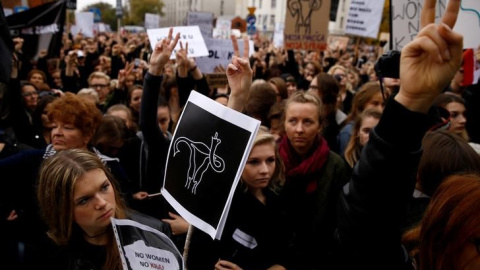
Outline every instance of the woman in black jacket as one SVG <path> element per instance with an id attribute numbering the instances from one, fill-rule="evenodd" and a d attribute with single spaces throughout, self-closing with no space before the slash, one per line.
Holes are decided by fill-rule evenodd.
<path id="1" fill-rule="evenodd" d="M 405 217 L 408 203 L 413 193 L 418 162 L 421 155 L 421 141 L 429 126 L 427 114 L 435 98 L 450 81 L 461 63 L 463 44 L 461 35 L 451 30 L 455 24 L 460 6 L 460 1 L 450 1 L 442 18 L 443 25 L 434 25 L 435 11 L 435 0 L 424 0 L 421 18 L 421 30 L 415 39 L 402 50 L 400 69 L 401 86 L 399 92 L 394 98 L 389 100 L 379 123 L 371 133 L 369 141 L 363 150 L 350 181 L 343 189 L 338 210 L 338 223 L 336 238 L 339 249 L 339 269 L 414 269 L 414 264 L 401 244 L 401 224 Z M 444 254 L 443 250 L 448 249 L 450 243 L 445 241 L 437 244 L 437 250 L 419 249 L 420 259 L 419 269 L 453 269 L 442 267 L 422 267 L 422 256 L 429 254 L 439 261 Z M 474 247 L 473 240 L 464 242 L 465 247 Z M 407 125 L 410 132 L 404 132 Z M 436 224 L 442 228 L 441 223 Z"/>

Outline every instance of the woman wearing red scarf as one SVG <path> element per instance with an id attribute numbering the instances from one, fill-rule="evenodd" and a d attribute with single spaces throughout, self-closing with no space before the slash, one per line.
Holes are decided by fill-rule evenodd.
<path id="1" fill-rule="evenodd" d="M 322 126 L 322 108 L 321 101 L 314 95 L 300 91 L 293 94 L 286 102 L 284 114 L 284 126 L 286 134 L 282 139 L 279 145 L 279 150 L 286 167 L 286 181 L 281 194 L 288 216 L 288 220 L 295 231 L 296 238 L 294 243 L 296 252 L 295 261 L 299 264 L 292 267 L 295 269 L 330 269 L 334 247 L 333 236 L 336 223 L 336 206 L 338 197 L 342 187 L 347 182 L 349 170 L 342 158 L 330 150 L 325 139 L 321 136 Z"/>

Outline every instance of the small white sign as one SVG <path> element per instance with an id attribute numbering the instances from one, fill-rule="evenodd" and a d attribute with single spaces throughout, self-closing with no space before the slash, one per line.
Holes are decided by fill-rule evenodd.
<path id="1" fill-rule="evenodd" d="M 76 23 L 75 27 L 71 27 L 72 34 L 75 35 L 81 32 L 84 37 L 94 37 L 94 14 L 91 12 L 77 12 L 75 15 Z"/>
<path id="2" fill-rule="evenodd" d="M 200 57 L 196 59 L 197 65 L 203 73 L 214 73 L 217 66 L 221 65 L 225 69 L 231 61 L 234 54 L 234 51 L 231 39 L 220 39 L 206 38 L 205 42 L 208 48 L 208 55 L 204 57 Z M 254 52 L 254 45 L 252 40 L 249 40 L 249 49 L 250 47 L 249 56 L 251 56 Z M 238 41 L 239 48 L 239 52 L 243 54 L 243 39 L 239 39 Z"/>
<path id="3" fill-rule="evenodd" d="M 352 0 L 350 4 L 347 20 L 345 27 L 345 33 L 360 36 L 373 38 L 377 38 L 378 33 L 383 12 L 384 1 L 372 0 Z"/>
<path id="4" fill-rule="evenodd" d="M 208 50 L 203 37 L 198 26 L 178 26 L 173 28 L 173 37 L 175 37 L 177 33 L 180 33 L 180 37 L 179 42 L 172 53 L 170 59 L 175 59 L 176 53 L 180 48 L 180 41 L 182 42 L 184 47 L 188 41 L 188 57 L 195 57 L 208 56 Z M 147 29 L 147 33 L 149 38 L 152 49 L 154 48 L 155 44 L 163 39 L 168 37 L 169 29 L 171 28 L 160 28 L 158 29 Z"/>

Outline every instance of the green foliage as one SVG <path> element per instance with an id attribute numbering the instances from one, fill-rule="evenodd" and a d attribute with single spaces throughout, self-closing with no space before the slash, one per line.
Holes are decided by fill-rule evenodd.
<path id="1" fill-rule="evenodd" d="M 101 2 L 93 4 L 87 6 L 82 10 L 85 11 L 89 11 L 89 9 L 93 8 L 97 8 L 100 10 L 101 14 L 102 22 L 111 26 L 112 31 L 116 31 L 117 29 L 117 19 L 115 13 L 115 7 L 107 3 Z"/>
<path id="2" fill-rule="evenodd" d="M 130 9 L 127 13 L 124 19 L 125 25 L 143 25 L 144 23 L 145 13 L 151 13 L 155 14 L 164 15 L 162 11 L 164 4 L 161 0 L 129 0 Z"/>

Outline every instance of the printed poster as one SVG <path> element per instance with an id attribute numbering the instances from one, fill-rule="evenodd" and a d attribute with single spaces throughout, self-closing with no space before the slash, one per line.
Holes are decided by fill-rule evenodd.
<path id="1" fill-rule="evenodd" d="M 216 102 L 196 92 L 192 91 L 181 116 L 170 145 L 162 194 L 178 213 L 192 225 L 208 234 L 213 238 L 220 239 L 237 183 L 238 183 L 260 124 L 258 120 L 249 117 Z"/>
<path id="2" fill-rule="evenodd" d="M 320 51 L 327 49 L 327 41 L 329 21 L 330 11 L 330 0 L 313 0 L 309 1 L 301 0 L 288 0 L 285 22 L 284 42 L 286 50 L 297 49 Z"/>
<path id="3" fill-rule="evenodd" d="M 150 269 L 173 270 L 184 270 L 184 262 L 182 256 L 170 238 L 162 232 L 148 226 L 132 220 L 111 218 L 113 229 L 123 266 L 123 270 L 145 270 Z"/>

